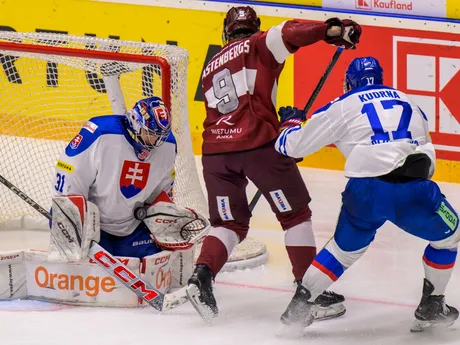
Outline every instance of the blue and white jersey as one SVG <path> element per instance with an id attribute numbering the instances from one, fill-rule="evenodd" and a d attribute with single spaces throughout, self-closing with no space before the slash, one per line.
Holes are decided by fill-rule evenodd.
<path id="1" fill-rule="evenodd" d="M 68 145 L 57 162 L 52 190 L 52 196 L 78 194 L 82 195 L 99 207 L 101 230 L 117 236 L 125 236 L 131 234 L 140 223 L 133 215 L 133 209 L 146 203 L 151 203 L 163 191 L 171 193 L 174 180 L 174 165 L 176 153 L 176 142 L 172 133 L 160 147 L 155 148 L 142 160 L 138 158 L 132 146 L 133 140 L 124 127 L 125 116 L 113 115 L 92 118 L 84 124 L 81 130 Z"/>
<path id="2" fill-rule="evenodd" d="M 423 111 L 409 99 L 407 95 L 400 91 L 381 85 L 369 85 L 351 91 L 315 112 L 309 120 L 300 126 L 285 129 L 279 136 L 275 145 L 276 150 L 282 154 L 297 158 L 303 157 L 312 153 L 329 144 L 335 144 L 346 158 L 345 177 L 373 177 L 387 174 L 403 164 L 407 156 L 416 153 L 425 153 L 431 158 L 430 178 L 433 174 L 435 166 L 435 151 L 430 138 L 427 118 Z"/>

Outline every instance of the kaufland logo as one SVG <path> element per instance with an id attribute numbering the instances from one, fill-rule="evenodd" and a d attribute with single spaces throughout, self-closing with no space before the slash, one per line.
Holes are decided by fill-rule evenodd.
<path id="1" fill-rule="evenodd" d="M 372 10 L 372 5 L 371 1 L 373 0 L 356 0 L 356 7 L 357 9 L 361 9 Z"/>
<path id="2" fill-rule="evenodd" d="M 393 66 L 393 86 L 407 94 L 424 112 L 428 119 L 428 125 L 432 140 L 437 152 L 437 158 L 442 159 L 460 161 L 460 104 L 459 100 L 460 80 L 460 41 L 455 41 L 414 37 L 393 36 L 394 53 Z"/>
<path id="3" fill-rule="evenodd" d="M 406 2 L 393 0 L 387 1 L 389 0 L 356 0 L 356 9 L 371 10 L 374 8 L 377 9 L 388 9 L 399 10 L 412 11 L 413 7 L 412 2 Z"/>

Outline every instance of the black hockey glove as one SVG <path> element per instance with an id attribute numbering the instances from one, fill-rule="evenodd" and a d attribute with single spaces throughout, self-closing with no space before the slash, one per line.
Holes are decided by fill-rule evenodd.
<path id="1" fill-rule="evenodd" d="M 302 123 L 306 121 L 306 113 L 302 110 L 299 109 L 295 107 L 287 106 L 289 107 L 281 107 L 278 112 L 278 113 L 280 117 L 280 132 L 286 128 L 302 125 Z"/>
<path id="2" fill-rule="evenodd" d="M 355 45 L 359 43 L 360 37 L 362 33 L 362 29 L 359 24 L 349 19 L 340 20 L 339 18 L 331 18 L 325 21 L 329 28 L 334 27 L 340 27 L 340 35 L 336 36 L 326 36 L 325 41 L 330 44 L 337 46 L 342 46 L 346 49 L 355 49 Z"/>

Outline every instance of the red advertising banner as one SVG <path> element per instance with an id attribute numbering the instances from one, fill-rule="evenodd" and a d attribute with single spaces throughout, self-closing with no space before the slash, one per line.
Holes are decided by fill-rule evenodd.
<path id="1" fill-rule="evenodd" d="M 394 87 L 408 94 L 424 111 L 428 118 L 432 139 L 437 151 L 437 158 L 448 160 L 460 161 L 460 34 L 453 34 L 424 31 L 364 26 L 361 42 L 356 50 L 344 52 L 323 88 L 313 107 L 312 111 L 331 101 L 343 93 L 344 74 L 348 65 L 354 57 L 373 56 L 379 60 L 384 70 L 384 82 L 387 86 Z M 316 85 L 335 51 L 334 47 L 321 43 L 312 46 L 306 47 L 294 55 L 294 101 L 296 106 L 303 107 Z"/>

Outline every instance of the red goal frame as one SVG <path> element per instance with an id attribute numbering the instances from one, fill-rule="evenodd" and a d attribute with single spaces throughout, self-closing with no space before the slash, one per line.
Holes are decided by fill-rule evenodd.
<path id="1" fill-rule="evenodd" d="M 73 48 L 59 47 L 39 45 L 15 43 L 11 42 L 0 42 L 0 50 L 24 52 L 52 55 L 57 55 L 75 57 L 97 59 L 113 61 L 120 61 L 146 64 L 159 66 L 161 71 L 162 95 L 162 99 L 169 111 L 171 111 L 171 69 L 169 64 L 166 59 L 158 56 L 151 56 L 131 54 L 115 52 L 108 52 L 93 50 L 88 50 Z"/>

